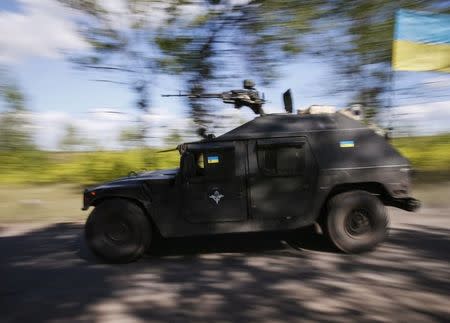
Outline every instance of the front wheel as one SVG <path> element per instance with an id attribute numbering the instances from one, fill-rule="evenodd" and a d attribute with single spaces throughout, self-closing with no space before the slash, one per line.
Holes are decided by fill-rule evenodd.
<path id="1" fill-rule="evenodd" d="M 118 263 L 125 263 L 134 261 L 140 258 L 148 247 L 150 243 L 152 234 L 151 225 L 143 211 L 138 205 L 123 199 L 110 199 L 99 204 L 90 214 L 85 225 L 85 237 L 88 245 L 95 255 L 109 262 Z"/>
<path id="2" fill-rule="evenodd" d="M 385 207 L 377 197 L 365 191 L 352 191 L 339 194 L 330 199 L 327 205 L 328 213 L 326 220 L 326 227 L 328 235 L 336 247 L 347 253 L 358 253 L 372 250 L 380 243 L 384 240 L 387 235 L 388 218 Z"/>

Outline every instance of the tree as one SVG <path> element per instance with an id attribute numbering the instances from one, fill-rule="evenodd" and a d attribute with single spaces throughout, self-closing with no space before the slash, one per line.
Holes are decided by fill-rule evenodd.
<path id="1" fill-rule="evenodd" d="M 116 11 L 106 8 L 98 0 L 59 0 L 67 5 L 86 14 L 81 30 L 84 37 L 93 47 L 92 53 L 76 59 L 80 66 L 104 71 L 109 74 L 104 81 L 119 83 L 129 86 L 137 94 L 137 107 L 142 110 L 148 110 L 151 86 L 160 72 L 178 75 L 184 82 L 184 89 L 189 92 L 228 86 L 236 87 L 236 79 L 243 79 L 250 75 L 264 84 L 268 84 L 278 77 L 277 68 L 302 52 L 320 55 L 331 60 L 336 68 L 336 76 L 326 85 L 331 92 L 350 92 L 353 96 L 352 103 L 360 103 L 371 108 L 370 115 L 375 117 L 377 110 L 387 105 L 391 82 L 390 60 L 394 18 L 395 11 L 400 8 L 429 9 L 448 12 L 449 8 L 436 0 L 427 1 L 423 0 L 376 1 L 362 0 L 349 1 L 339 0 L 315 0 L 302 2 L 295 0 L 166 0 L 123 0 L 124 7 Z M 212 127 L 215 115 L 212 107 L 201 100 L 189 100 L 190 116 L 199 127 Z"/>
<path id="2" fill-rule="evenodd" d="M 84 13 L 87 17 L 80 28 L 85 40 L 92 45 L 93 51 L 88 55 L 74 59 L 82 67 L 105 71 L 111 75 L 105 81 L 126 84 L 137 94 L 137 108 L 148 111 L 150 87 L 160 72 L 176 74 L 182 77 L 187 91 L 210 88 L 228 82 L 232 79 L 233 87 L 236 87 L 236 79 L 245 79 L 248 73 L 267 84 L 277 77 L 276 68 L 285 61 L 302 51 L 300 36 L 311 30 L 311 23 L 317 16 L 317 7 L 322 1 L 310 1 L 300 6 L 297 0 L 257 0 L 253 1 L 219 0 L 196 1 L 184 0 L 153 1 L 147 0 L 123 0 L 124 7 L 115 12 L 101 5 L 100 1 L 92 0 L 59 0 L 67 5 Z M 190 111 L 194 122 L 200 126 L 207 126 L 211 124 L 214 113 L 199 100 L 195 102 L 190 101 Z"/>
<path id="3" fill-rule="evenodd" d="M 59 145 L 60 149 L 66 151 L 73 151 L 78 149 L 85 143 L 80 137 L 76 128 L 73 124 L 69 123 L 65 126 L 63 137 L 59 143 Z"/>
<path id="4" fill-rule="evenodd" d="M 92 69 L 104 72 L 104 78 L 96 81 L 113 83 L 126 86 L 136 93 L 136 105 L 140 111 L 147 111 L 149 104 L 149 88 L 153 80 L 156 71 L 155 64 L 154 50 L 151 39 L 153 38 L 154 30 L 151 26 L 151 19 L 156 17 L 150 13 L 162 2 L 158 1 L 136 0 L 127 0 L 110 2 L 95 0 L 58 0 L 62 3 L 83 13 L 86 19 L 80 22 L 80 32 L 86 42 L 91 45 L 92 50 L 87 54 L 73 56 L 69 58 L 80 67 L 86 69 Z M 112 3 L 119 5 L 115 8 L 107 7 Z"/>
<path id="5" fill-rule="evenodd" d="M 170 133 L 165 139 L 165 144 L 170 147 L 175 147 L 181 143 L 182 139 L 182 137 L 179 132 L 175 129 L 170 132 Z"/>
<path id="6" fill-rule="evenodd" d="M 335 85 L 331 90 L 337 92 L 341 91 L 353 93 L 352 103 L 358 103 L 366 107 L 366 118 L 371 119 L 376 117 L 378 110 L 391 105 L 392 79 L 391 61 L 395 16 L 396 11 L 402 8 L 407 9 L 441 11 L 449 11 L 450 5 L 436 7 L 441 1 L 431 0 L 403 0 L 395 1 L 383 0 L 375 1 L 361 0 L 349 1 L 326 1 L 329 12 L 319 20 L 316 38 L 319 46 L 315 46 L 314 51 L 332 60 L 336 69 L 337 74 L 333 79 Z M 328 31 L 331 25 L 333 30 Z M 347 41 L 342 41 L 343 37 Z"/>
<path id="7" fill-rule="evenodd" d="M 26 109 L 25 102 L 25 98 L 19 87 L 12 81 L 5 71 L 1 71 L 0 76 L 0 101 L 2 109 L 0 111 L 0 151 L 6 152 L 21 151 L 28 151 L 35 150 L 36 148 L 33 141 L 30 124 L 27 115 L 28 110 Z"/>
<path id="8" fill-rule="evenodd" d="M 129 148 L 141 146 L 144 144 L 145 138 L 145 137 L 140 129 L 135 127 L 128 127 L 130 128 L 123 129 L 120 134 L 119 137 L 119 141 L 125 146 L 123 147 Z"/>

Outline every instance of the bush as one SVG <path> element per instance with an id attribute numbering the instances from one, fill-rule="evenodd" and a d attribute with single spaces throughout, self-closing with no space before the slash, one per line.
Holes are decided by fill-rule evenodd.
<path id="1" fill-rule="evenodd" d="M 69 152 L 54 152 L 28 151 L 0 153 L 0 183 L 10 184 L 15 183 L 72 183 L 86 185 L 107 181 L 116 178 L 126 176 L 131 171 L 163 169 L 178 167 L 179 163 L 179 155 L 177 151 L 162 153 L 158 153 L 156 149 L 135 149 L 126 151 Z M 393 145 L 412 162 L 413 167 L 420 172 L 433 175 L 433 180 L 441 178 L 448 179 L 450 172 L 450 134 L 435 136 L 403 138 L 393 139 Z"/>
<path id="2" fill-rule="evenodd" d="M 74 152 L 70 153 L 66 152 L 41 152 L 37 155 L 34 153 L 29 156 L 25 156 L 22 154 L 11 154 L 7 156 L 2 156 L 2 163 L 0 169 L 0 182 L 5 183 L 75 183 L 84 185 L 96 183 L 105 181 L 119 177 L 127 176 L 130 171 L 149 170 L 178 167 L 179 161 L 178 152 L 160 153 L 153 149 L 144 149 L 140 150 L 135 150 L 115 152 L 102 151 L 94 152 Z"/>

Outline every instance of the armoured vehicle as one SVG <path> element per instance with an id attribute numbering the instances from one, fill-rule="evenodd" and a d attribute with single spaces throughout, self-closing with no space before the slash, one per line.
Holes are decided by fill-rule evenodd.
<path id="1" fill-rule="evenodd" d="M 334 112 L 328 107 L 314 106 L 300 113 L 292 113 L 292 99 L 288 90 L 284 95 L 286 113 L 264 114 L 262 107 L 264 101 L 253 88 L 243 89 L 215 95 L 185 94 L 189 97 L 219 97 L 239 108 L 247 105 L 260 116 L 218 137 L 206 136 L 201 141 L 185 143 L 177 146 L 181 155 L 180 168 L 137 173 L 85 190 L 83 210 L 94 207 L 86 222 L 85 235 L 88 244 L 95 254 L 111 262 L 130 262 L 140 258 L 152 242 L 152 236 L 174 237 L 245 232 L 287 231 L 314 225 L 322 231 L 336 247 L 347 253 L 357 253 L 374 249 L 387 235 L 388 217 L 385 206 L 392 206 L 414 212 L 419 206 L 419 202 L 410 196 L 410 163 L 384 138 L 358 120 L 359 109 Z"/>

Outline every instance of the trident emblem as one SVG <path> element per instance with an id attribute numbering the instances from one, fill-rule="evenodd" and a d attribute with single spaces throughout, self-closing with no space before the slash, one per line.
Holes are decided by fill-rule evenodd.
<path id="1" fill-rule="evenodd" d="M 225 195 L 222 195 L 219 191 L 215 190 L 213 194 L 208 197 L 210 198 L 218 205 L 220 201 L 224 196 Z"/>

